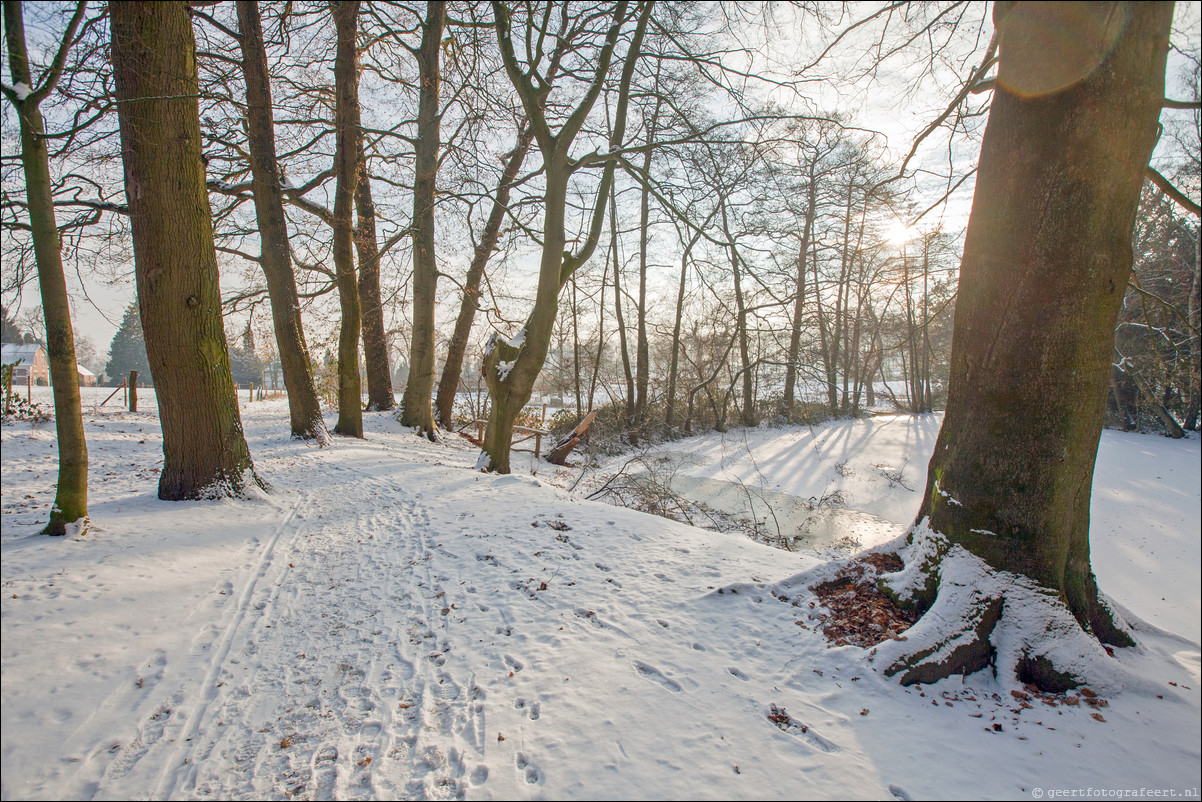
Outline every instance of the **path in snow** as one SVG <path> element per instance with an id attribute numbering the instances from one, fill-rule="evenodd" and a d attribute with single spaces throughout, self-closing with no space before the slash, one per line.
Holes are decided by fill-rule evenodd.
<path id="1" fill-rule="evenodd" d="M 99 782 L 100 788 L 150 792 L 151 797 L 250 798 L 284 794 L 331 798 L 463 797 L 467 783 L 483 781 L 487 772 L 465 764 L 460 741 L 482 747 L 481 690 L 448 654 L 448 610 L 443 607 L 443 579 L 431 567 L 429 520 L 424 510 L 380 468 L 365 471 L 341 463 L 324 465 L 329 481 L 296 493 L 295 505 L 262 543 L 250 564 L 214 589 L 228 598 L 219 626 L 201 630 L 182 675 L 161 692 L 162 703 L 142 721 L 134 740 L 118 749 Z"/>
<path id="2" fill-rule="evenodd" d="M 983 674 L 923 689 L 901 689 L 874 671 L 859 648 L 828 649 L 805 608 L 779 603 L 770 592 L 820 560 L 573 497 L 528 475 L 496 476 L 473 473 L 474 451 L 401 434 L 388 414 L 367 415 L 368 440 L 342 440 L 321 451 L 286 439 L 286 407 L 259 403 L 243 412 L 257 468 L 276 487 L 266 499 L 168 504 L 153 499 L 159 444 L 143 414 L 111 413 L 90 419 L 89 441 L 99 476 L 92 505 L 99 527 L 80 541 L 37 536 L 35 500 L 51 496 L 52 435 L 4 431 L 4 798 L 348 799 L 387 798 L 733 798 L 1028 797 L 1031 787 L 1195 785 L 1199 758 L 1197 641 L 1148 629 L 1137 651 L 1119 653 L 1140 682 L 1110 699 L 1103 723 L 1086 708 L 1016 706 L 1006 685 Z M 926 424 L 845 425 L 876 450 L 820 461 L 810 432 L 751 432 L 745 440 L 762 440 L 754 469 L 776 483 L 796 477 L 881 503 L 893 503 L 877 463 L 897 467 Z M 1164 491 L 1190 496 L 1180 514 L 1196 520 L 1196 441 L 1164 475 Z M 1162 571 L 1186 567 L 1196 589 L 1196 560 L 1153 561 Z M 1134 498 L 1130 517 L 1149 518 L 1144 498 Z M 1145 535 L 1157 549 L 1169 541 L 1155 527 Z M 825 442 L 848 434 L 818 430 Z"/>

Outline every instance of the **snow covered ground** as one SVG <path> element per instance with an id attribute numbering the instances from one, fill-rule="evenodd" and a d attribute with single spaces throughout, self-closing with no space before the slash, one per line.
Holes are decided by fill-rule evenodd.
<path id="1" fill-rule="evenodd" d="M 1019 703 L 1007 682 L 980 675 L 907 690 L 875 673 L 855 646 L 828 649 L 805 609 L 777 602 L 767 590 L 823 560 L 817 552 L 791 552 L 582 499 L 561 489 L 576 473 L 523 460 L 521 472 L 505 477 L 474 473 L 475 451 L 455 439 L 438 446 L 403 432 L 388 414 L 365 414 L 368 438 L 321 449 L 288 440 L 285 402 L 242 403 L 248 443 L 271 494 L 244 501 L 168 503 L 154 497 L 162 446 L 151 391 L 142 391 L 143 413 L 87 408 L 93 529 L 81 540 L 41 538 L 56 470 L 52 424 L 2 427 L 3 798 L 340 798 L 1010 798 L 1165 791 L 1197 798 L 1200 772 L 1199 565 L 1200 441 L 1105 433 L 1094 494 L 1094 563 L 1102 586 L 1128 613 L 1141 647 L 1116 653 L 1132 682 L 1100 707 Z M 693 438 L 664 448 L 684 476 L 806 498 L 839 493 L 865 546 L 900 532 L 915 511 L 939 421 L 896 416 L 810 428 L 762 429 Z M 774 706 L 788 711 L 791 727 L 768 720 Z M 720 588 L 749 583 L 764 592 L 719 593 Z"/>

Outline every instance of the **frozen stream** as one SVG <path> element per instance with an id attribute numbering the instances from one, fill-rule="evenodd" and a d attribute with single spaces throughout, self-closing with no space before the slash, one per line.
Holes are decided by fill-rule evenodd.
<path id="1" fill-rule="evenodd" d="M 770 542 L 785 540 L 794 548 L 817 550 L 835 547 L 860 549 L 884 543 L 902 534 L 907 527 L 878 516 L 846 507 L 837 498 L 803 498 L 764 488 L 728 481 L 677 474 L 669 480 L 673 491 L 685 499 L 735 517 L 756 521 Z"/>

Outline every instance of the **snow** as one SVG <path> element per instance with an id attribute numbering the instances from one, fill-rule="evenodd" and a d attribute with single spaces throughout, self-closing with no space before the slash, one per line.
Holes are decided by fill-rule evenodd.
<path id="1" fill-rule="evenodd" d="M 1128 679 L 1103 709 L 1016 705 L 1007 683 L 984 674 L 906 690 L 880 674 L 857 647 L 829 648 L 804 609 L 780 603 L 763 589 L 825 565 L 822 553 L 786 551 L 592 501 L 555 486 L 579 473 L 531 460 L 509 477 L 474 472 L 477 449 L 451 438 L 439 445 L 404 432 L 389 413 L 365 413 L 366 440 L 336 438 L 328 449 L 289 439 L 286 401 L 242 403 L 243 422 L 258 473 L 273 490 L 244 501 L 162 502 L 155 495 L 162 448 L 152 390 L 141 390 L 139 414 L 93 405 L 104 396 L 84 387 L 91 468 L 90 529 L 83 537 L 43 538 L 56 470 L 52 424 L 3 426 L 2 797 L 7 798 L 484 798 L 1025 798 L 1070 789 L 1170 789 L 1196 797 L 1199 784 L 1199 441 L 1104 433 L 1093 503 L 1093 559 L 1100 583 L 1129 621 L 1141 646 L 1116 652 L 1115 669 Z M 809 498 L 840 492 L 846 506 L 882 522 L 865 546 L 899 535 L 916 512 L 938 418 L 888 416 L 811 428 L 754 429 L 669 443 L 685 475 Z M 773 706 L 788 712 L 790 726 L 774 725 Z"/>
<path id="2" fill-rule="evenodd" d="M 24 82 L 18 82 L 12 87 L 19 100 L 23 101 L 27 99 L 32 92 L 32 88 Z"/>
<path id="3" fill-rule="evenodd" d="M 506 340 L 506 344 L 512 348 L 519 349 L 524 345 L 526 338 L 526 328 L 522 327 L 514 336 Z"/>

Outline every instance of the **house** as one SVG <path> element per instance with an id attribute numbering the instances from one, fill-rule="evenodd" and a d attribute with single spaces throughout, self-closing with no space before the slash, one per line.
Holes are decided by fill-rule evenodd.
<path id="1" fill-rule="evenodd" d="M 5 366 L 14 365 L 12 379 L 13 385 L 24 385 L 32 379 L 32 384 L 42 386 L 50 385 L 49 370 L 47 354 L 43 346 L 36 344 L 3 343 L 0 347 L 0 363 Z"/>
<path id="2" fill-rule="evenodd" d="M 32 384 L 38 386 L 49 386 L 51 382 L 47 354 L 45 348 L 38 344 L 3 343 L 0 364 L 5 366 L 13 365 L 12 385 L 16 386 L 27 385 L 32 377 Z M 77 365 L 80 387 L 92 387 L 97 385 L 97 376 L 81 365 Z"/>

